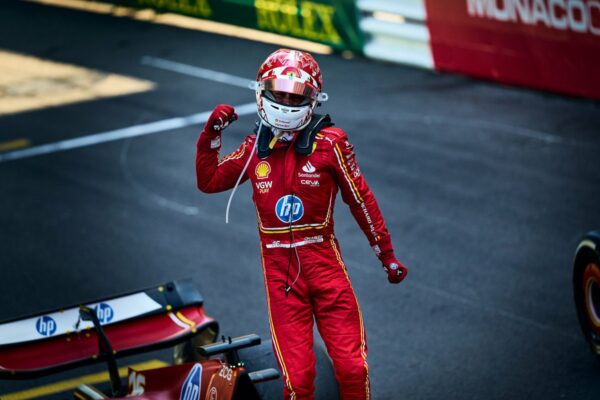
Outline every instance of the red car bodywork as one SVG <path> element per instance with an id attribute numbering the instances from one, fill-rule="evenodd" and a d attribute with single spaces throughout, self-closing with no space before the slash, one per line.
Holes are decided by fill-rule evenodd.
<path id="1" fill-rule="evenodd" d="M 210 342 L 217 336 L 218 323 L 204 313 L 202 296 L 187 282 L 172 282 L 136 293 L 88 303 L 87 308 L 108 307 L 115 322 L 106 321 L 98 331 L 88 325 L 81 329 L 70 331 L 63 328 L 70 325 L 74 311 L 78 306 L 48 312 L 0 323 L 0 370 L 0 379 L 22 379 L 47 375 L 83 365 L 168 347 L 187 341 L 210 328 Z M 194 362 L 141 371 L 129 369 L 127 399 L 211 399 L 256 398 L 256 394 L 249 377 L 241 364 L 230 366 L 220 359 L 208 359 Z M 98 332 L 103 333 L 112 347 L 114 358 L 102 353 L 101 338 Z M 124 299 L 139 298 L 143 297 L 146 307 L 141 302 L 139 316 L 134 311 L 137 304 L 127 304 L 123 307 Z M 50 332 L 40 331 L 40 321 L 51 321 L 55 324 Z M 245 390 L 250 389 L 250 397 L 234 394 L 241 383 Z M 65 314 L 69 315 L 68 324 L 58 329 L 59 321 Z M 76 398 L 85 399 L 92 398 L 80 393 L 79 389 L 75 393 Z M 255 334 L 240 339 L 253 337 L 253 345 L 261 341 Z M 226 347 L 233 345 L 231 340 L 217 345 Z M 127 310 L 127 317 L 120 319 L 118 313 Z M 78 328 L 81 322 L 76 317 L 72 324 Z M 126 398 L 119 395 L 111 398 Z M 34 330 L 39 332 L 38 338 Z"/>

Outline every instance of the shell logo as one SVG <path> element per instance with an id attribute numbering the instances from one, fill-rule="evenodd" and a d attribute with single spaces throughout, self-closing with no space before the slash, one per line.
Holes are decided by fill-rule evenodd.
<path id="1" fill-rule="evenodd" d="M 258 163 L 255 169 L 255 173 L 258 179 L 267 179 L 271 171 L 271 168 L 269 163 L 265 161 L 260 161 L 262 162 Z"/>

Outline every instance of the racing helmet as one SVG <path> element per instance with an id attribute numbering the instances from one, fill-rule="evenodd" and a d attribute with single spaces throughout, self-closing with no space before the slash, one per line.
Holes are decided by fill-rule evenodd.
<path id="1" fill-rule="evenodd" d="M 309 53 L 290 49 L 279 49 L 268 56 L 259 69 L 257 76 L 256 89 L 256 96 L 259 118 L 268 126 L 285 131 L 300 130 L 309 124 L 315 108 L 321 101 L 326 101 L 328 96 L 322 92 L 322 76 L 318 64 Z"/>

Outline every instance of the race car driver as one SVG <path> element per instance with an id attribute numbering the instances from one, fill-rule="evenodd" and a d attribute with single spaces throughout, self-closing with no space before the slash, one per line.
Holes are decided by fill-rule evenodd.
<path id="1" fill-rule="evenodd" d="M 282 48 L 268 56 L 258 71 L 256 93 L 259 118 L 255 134 L 248 136 L 235 152 L 219 159 L 222 130 L 238 117 L 230 105 L 218 105 L 211 114 L 197 142 L 196 172 L 198 189 L 209 194 L 230 189 L 240 181 L 251 180 L 260 238 L 263 270 L 273 346 L 284 381 L 284 399 L 312 399 L 314 395 L 315 361 L 313 350 L 313 321 L 315 321 L 332 360 L 342 399 L 369 399 L 370 391 L 366 337 L 361 313 L 334 233 L 333 210 L 338 189 L 384 268 L 390 283 L 400 283 L 406 276 L 407 270 L 395 257 L 391 239 L 378 205 L 357 164 L 352 145 L 343 129 L 333 127 L 330 117 L 314 114 L 315 107 L 327 97 L 322 91 L 322 77 L 318 65 L 309 53 Z"/>

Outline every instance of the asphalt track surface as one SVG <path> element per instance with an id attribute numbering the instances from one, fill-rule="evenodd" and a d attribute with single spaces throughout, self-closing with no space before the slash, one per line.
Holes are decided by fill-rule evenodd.
<path id="1" fill-rule="evenodd" d="M 399 286 L 390 286 L 362 234 L 344 204 L 338 200 L 336 218 L 338 236 L 364 316 L 368 339 L 373 399 L 598 399 L 600 395 L 600 364 L 592 356 L 580 335 L 571 292 L 571 260 L 581 234 L 600 225 L 600 103 L 515 88 L 361 59 L 346 60 L 338 56 L 318 56 L 330 101 L 323 107 L 349 135 L 356 148 L 359 164 L 377 198 L 393 236 L 399 258 L 410 268 L 409 278 Z M 204 296 L 206 311 L 219 320 L 224 333 L 234 336 L 253 332 L 269 337 L 255 218 L 249 185 L 242 185 L 233 202 L 230 225 L 223 223 L 228 194 L 205 195 L 196 190 L 194 164 L 195 144 L 200 124 L 160 133 L 61 152 L 0 163 L 0 320 L 191 276 Z M 24 3 L 6 2 L 0 13 L 0 48 L 57 61 L 149 80 L 158 85 L 150 92 L 0 117 L 0 140 L 26 137 L 38 145 L 211 110 L 216 103 L 245 104 L 253 101 L 252 91 L 142 65 L 143 56 L 157 57 L 253 79 L 260 63 L 276 46 L 117 18 Z M 224 133 L 224 151 L 232 151 L 251 129 L 256 115 L 245 115 Z M 0 394 L 48 381 L 0 382 Z"/>

